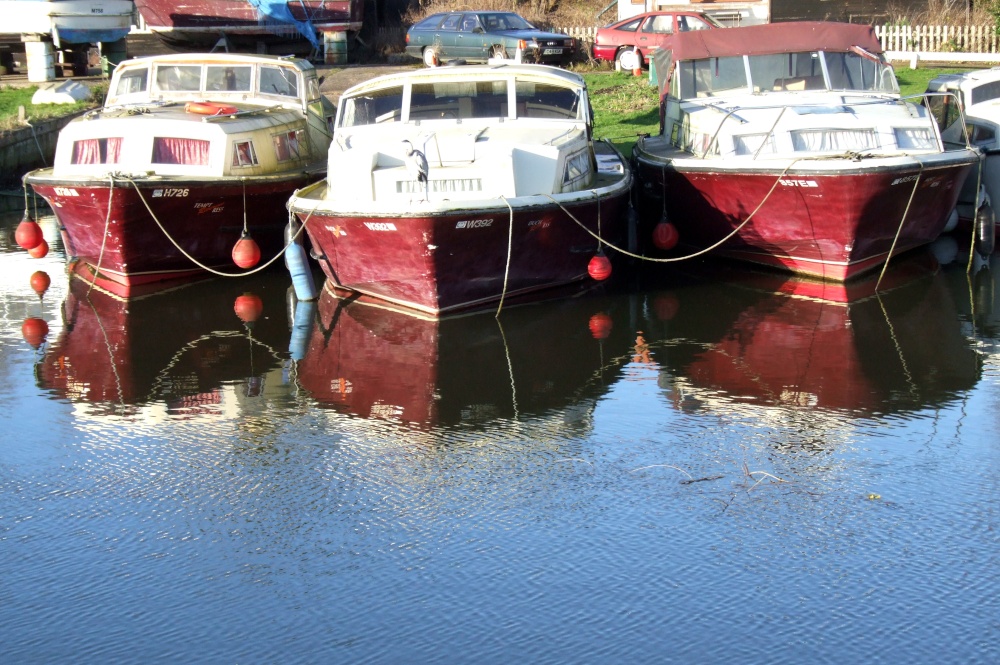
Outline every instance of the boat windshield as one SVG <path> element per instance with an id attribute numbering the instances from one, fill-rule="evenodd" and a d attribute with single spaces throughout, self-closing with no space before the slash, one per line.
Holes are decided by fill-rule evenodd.
<path id="1" fill-rule="evenodd" d="M 826 90 L 842 90 L 897 93 L 899 89 L 893 70 L 887 63 L 867 53 L 806 51 L 787 53 L 700 59 L 678 62 L 678 79 L 674 89 L 682 99 L 715 96 L 735 92 Z"/>
<path id="2" fill-rule="evenodd" d="M 580 92 L 574 88 L 529 80 L 515 80 L 512 101 L 508 78 L 491 80 L 435 81 L 411 84 L 407 121 L 418 122 L 441 120 L 450 121 L 470 119 L 509 118 L 511 100 L 518 118 L 541 118 L 563 120 L 578 120 L 584 118 Z M 402 111 L 405 91 L 403 86 L 393 86 L 341 99 L 342 109 L 339 126 L 347 127 L 403 121 Z"/>

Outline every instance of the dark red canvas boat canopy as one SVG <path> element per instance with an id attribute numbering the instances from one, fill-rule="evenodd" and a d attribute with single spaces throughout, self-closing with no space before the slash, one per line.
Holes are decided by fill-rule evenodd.
<path id="1" fill-rule="evenodd" d="M 867 25 L 830 22 L 787 22 L 714 30 L 703 30 L 676 33 L 672 39 L 671 49 L 674 61 L 718 57 L 757 55 L 824 50 L 845 52 L 855 45 L 871 53 L 882 53 L 883 49 L 872 26 Z"/>
<path id="2" fill-rule="evenodd" d="M 881 54 L 883 50 L 872 26 L 832 22 L 808 22 L 804 21 L 767 24 L 723 29 L 682 32 L 674 34 L 669 48 L 656 49 L 653 56 L 656 71 L 667 73 L 658 77 L 658 86 L 661 99 L 665 96 L 672 67 L 674 62 L 715 57 L 736 57 L 746 55 L 761 55 L 813 51 L 845 52 L 856 46 L 870 53 Z"/>

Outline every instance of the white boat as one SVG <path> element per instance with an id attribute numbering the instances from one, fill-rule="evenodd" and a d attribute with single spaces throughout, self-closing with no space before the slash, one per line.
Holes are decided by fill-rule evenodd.
<path id="1" fill-rule="evenodd" d="M 604 274 L 589 267 L 605 241 L 621 242 L 625 234 L 632 175 L 627 163 L 612 145 L 593 140 L 591 110 L 585 81 L 577 74 L 545 65 L 499 64 L 436 68 L 382 76 L 347 90 L 340 99 L 327 178 L 293 195 L 288 205 L 304 225 L 329 284 L 435 316 L 494 303 L 501 299 Z"/>
<path id="2" fill-rule="evenodd" d="M 976 249 L 983 255 L 991 254 L 995 246 L 996 228 L 994 210 L 1000 198 L 1000 67 L 990 69 L 941 75 L 930 81 L 927 87 L 925 102 L 938 122 L 944 141 L 959 145 L 969 141 L 984 154 L 982 169 L 969 177 L 959 197 L 958 216 L 964 230 L 975 224 Z"/>
<path id="3" fill-rule="evenodd" d="M 980 156 L 967 144 L 944 146 L 936 126 L 919 99 L 904 100 L 871 25 L 795 22 L 675 34 L 671 49 L 657 51 L 656 70 L 662 84 L 661 134 L 638 140 L 634 156 L 641 223 L 667 217 L 687 247 L 833 281 L 844 281 L 885 264 L 892 256 L 936 240 L 952 215 L 960 188 Z"/>
<path id="4" fill-rule="evenodd" d="M 320 92 L 315 69 L 308 61 L 292 58 L 229 54 L 178 54 L 128 60 L 115 67 L 104 107 L 71 121 L 60 133 L 53 167 L 31 171 L 23 180 L 49 203 L 62 226 L 66 250 L 77 273 L 121 295 L 131 295 L 134 288 L 161 281 L 233 271 L 232 248 L 243 235 L 250 234 L 266 258 L 282 250 L 287 216 L 285 205 L 291 192 L 323 177 L 334 107 Z"/>
<path id="5" fill-rule="evenodd" d="M 63 43 L 87 43 L 112 42 L 124 38 L 130 30 L 134 7 L 130 0 L 0 0 L 0 16 L 5 17 L 0 28 L 0 34 L 41 35 L 50 36 L 57 49 Z"/>

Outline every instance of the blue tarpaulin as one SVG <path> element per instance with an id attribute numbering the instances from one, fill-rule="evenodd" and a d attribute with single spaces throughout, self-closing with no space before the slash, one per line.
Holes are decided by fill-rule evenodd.
<path id="1" fill-rule="evenodd" d="M 250 4 L 258 10 L 261 16 L 276 23 L 284 25 L 293 25 L 299 33 L 306 37 L 315 48 L 321 47 L 311 21 L 307 19 L 303 21 L 295 19 L 289 8 L 287 0 L 248 0 Z"/>

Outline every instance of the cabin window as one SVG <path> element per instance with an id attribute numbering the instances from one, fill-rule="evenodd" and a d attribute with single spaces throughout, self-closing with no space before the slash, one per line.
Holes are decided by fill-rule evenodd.
<path id="1" fill-rule="evenodd" d="M 710 96 L 726 91 L 746 89 L 748 84 L 746 71 L 742 57 L 722 57 L 682 62 L 678 64 L 678 74 L 681 97 L 686 99 Z"/>
<path id="2" fill-rule="evenodd" d="M 587 150 L 581 150 L 569 156 L 566 161 L 563 179 L 563 186 L 564 190 L 569 190 L 573 189 L 573 185 L 585 180 L 589 175 L 591 171 L 591 164 L 589 154 Z"/>
<path id="3" fill-rule="evenodd" d="M 821 90 L 826 88 L 821 61 L 818 52 L 805 51 L 780 54 L 756 55 L 748 58 L 751 80 L 755 90 Z"/>
<path id="4" fill-rule="evenodd" d="M 971 90 L 971 105 L 1000 97 L 1000 81 L 995 81 L 982 84 Z"/>
<path id="5" fill-rule="evenodd" d="M 895 128 L 894 131 L 896 142 L 899 149 L 917 149 L 936 150 L 938 146 L 936 138 L 933 132 L 927 128 Z"/>
<path id="6" fill-rule="evenodd" d="M 274 135 L 273 140 L 276 156 L 279 162 L 302 158 L 306 151 L 304 130 L 296 130 Z"/>
<path id="7" fill-rule="evenodd" d="M 148 72 L 146 68 L 124 71 L 119 79 L 114 95 L 118 96 L 146 92 L 148 83 Z"/>
<path id="8" fill-rule="evenodd" d="M 291 97 L 298 97 L 298 90 L 297 79 L 295 70 L 286 67 L 266 66 L 262 66 L 260 70 L 260 92 L 263 94 L 274 94 Z"/>
<path id="9" fill-rule="evenodd" d="M 523 81 L 516 81 L 516 93 L 517 117 L 577 119 L 580 113 L 579 104 L 579 96 L 574 90 L 557 86 Z"/>
<path id="10" fill-rule="evenodd" d="M 258 164 L 257 158 L 252 141 L 240 141 L 234 143 L 232 167 L 240 167 L 253 166 Z"/>
<path id="11" fill-rule="evenodd" d="M 409 120 L 484 118 L 494 118 L 505 117 L 508 99 L 506 81 L 479 81 L 477 82 L 445 82 L 418 84 L 413 84 L 411 94 Z"/>
<path id="12" fill-rule="evenodd" d="M 737 155 L 757 155 L 759 150 L 762 153 L 772 153 L 776 152 L 773 134 L 759 133 L 757 134 L 735 135 L 733 137 L 735 151 Z"/>
<path id="13" fill-rule="evenodd" d="M 968 129 L 972 143 L 976 145 L 987 145 L 992 146 L 996 139 L 996 131 L 995 127 L 981 124 L 970 124 Z"/>
<path id="14" fill-rule="evenodd" d="M 880 146 L 875 130 L 820 129 L 818 130 L 797 130 L 790 132 L 794 150 L 798 151 L 821 152 L 835 152 L 858 151 L 880 148 Z"/>
<path id="15" fill-rule="evenodd" d="M 403 86 L 399 86 L 381 90 L 377 90 L 342 101 L 342 108 L 340 124 L 344 127 L 351 127 L 386 122 L 396 122 L 400 121 L 403 97 Z"/>
<path id="16" fill-rule="evenodd" d="M 199 91 L 201 86 L 201 65 L 165 65 L 156 67 L 155 81 L 157 90 L 165 91 Z"/>
<path id="17" fill-rule="evenodd" d="M 204 140 L 169 137 L 154 137 L 153 142 L 153 153 L 151 162 L 157 164 L 174 164 L 207 166 L 209 162 L 209 155 L 210 141 Z"/>
<path id="18" fill-rule="evenodd" d="M 831 88 L 864 91 L 899 92 L 898 84 L 891 66 L 884 62 L 854 53 L 833 53 L 825 52 L 824 56 L 829 74 Z"/>
<path id="19" fill-rule="evenodd" d="M 237 66 L 227 65 L 223 66 L 209 65 L 206 69 L 206 90 L 215 91 L 250 92 L 252 79 L 252 66 Z"/>
<path id="20" fill-rule="evenodd" d="M 925 103 L 928 107 L 932 115 L 938 124 L 940 130 L 943 132 L 957 123 L 961 119 L 960 106 L 956 97 L 950 93 L 944 94 L 927 94 L 925 97 Z M 964 134 L 960 140 L 964 144 Z"/>
<path id="21" fill-rule="evenodd" d="M 71 159 L 71 164 L 118 164 L 120 155 L 122 138 L 118 137 L 90 139 L 75 141 L 73 145 L 73 153 Z"/>

